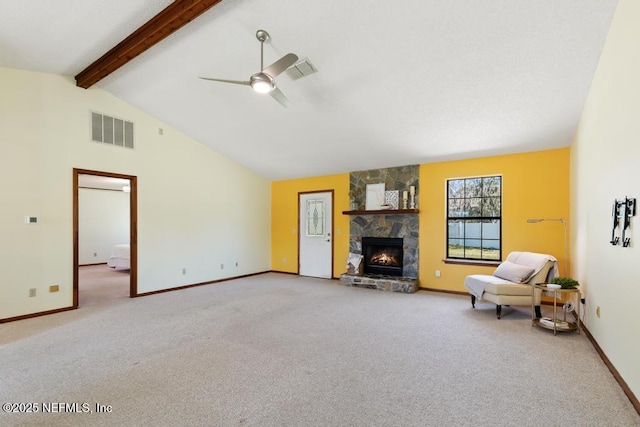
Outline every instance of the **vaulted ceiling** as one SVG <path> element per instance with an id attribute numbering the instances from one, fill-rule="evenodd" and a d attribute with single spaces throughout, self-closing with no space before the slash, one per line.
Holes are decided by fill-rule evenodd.
<path id="1" fill-rule="evenodd" d="M 98 87 L 139 108 L 263 176 L 275 180 L 395 166 L 564 147 L 570 145 L 585 102 L 617 1 L 611 0 L 410 0 L 395 2 L 376 0 L 224 0 L 96 83 Z M 172 3 L 168 0 L 61 0 L 55 1 L 25 0 L 0 3 L 0 66 L 75 76 Z M 310 61 L 319 72 L 294 81 L 283 72 L 275 81 L 290 102 L 288 109 L 244 86 L 200 80 L 198 75 L 244 81 L 260 69 L 260 45 L 254 33 L 262 28 L 272 35 L 264 50 L 266 66 L 290 51 Z"/>

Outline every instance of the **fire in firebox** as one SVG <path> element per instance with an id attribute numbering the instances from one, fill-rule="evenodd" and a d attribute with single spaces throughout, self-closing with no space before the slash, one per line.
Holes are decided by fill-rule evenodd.
<path id="1" fill-rule="evenodd" d="M 400 266 L 399 261 L 397 257 L 384 251 L 375 253 L 371 258 L 370 261 L 373 264 L 384 266 Z"/>

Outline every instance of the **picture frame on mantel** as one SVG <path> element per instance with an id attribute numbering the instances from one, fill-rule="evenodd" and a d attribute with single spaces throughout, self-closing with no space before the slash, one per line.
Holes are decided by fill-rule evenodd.
<path id="1" fill-rule="evenodd" d="M 378 210 L 383 209 L 383 205 L 385 204 L 385 183 L 379 183 L 375 184 L 366 184 L 366 197 L 365 210 Z"/>
<path id="2" fill-rule="evenodd" d="M 389 190 L 385 191 L 385 204 L 387 204 L 391 210 L 395 210 L 399 209 L 399 190 Z"/>

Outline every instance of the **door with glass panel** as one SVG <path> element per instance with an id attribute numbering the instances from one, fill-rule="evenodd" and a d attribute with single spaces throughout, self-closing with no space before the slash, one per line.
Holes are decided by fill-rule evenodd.
<path id="1" fill-rule="evenodd" d="M 333 250 L 332 227 L 333 211 L 332 207 L 333 197 L 333 191 L 306 193 L 299 193 L 299 275 L 323 278 L 332 278 L 332 256 Z"/>

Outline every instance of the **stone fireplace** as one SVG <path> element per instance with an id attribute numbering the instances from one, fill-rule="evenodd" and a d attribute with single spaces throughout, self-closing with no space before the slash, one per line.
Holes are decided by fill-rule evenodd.
<path id="1" fill-rule="evenodd" d="M 350 179 L 352 202 L 358 206 L 358 212 L 350 212 L 350 235 L 349 252 L 363 255 L 364 269 L 364 277 L 343 274 L 340 279 L 343 284 L 399 292 L 417 292 L 419 222 L 417 213 L 397 212 L 378 212 L 370 213 L 364 210 L 366 188 L 367 184 L 385 183 L 385 190 L 398 190 L 401 194 L 411 186 L 418 188 L 419 165 L 413 165 L 394 168 L 380 169 L 367 171 L 351 172 Z M 378 254 L 375 250 L 368 247 L 371 238 L 376 246 L 386 247 L 388 253 Z M 376 255 L 380 256 L 374 260 L 370 258 Z M 387 265 L 391 263 L 400 265 Z M 395 260 L 390 260 L 390 255 Z"/>

